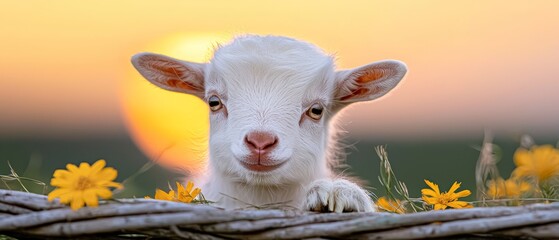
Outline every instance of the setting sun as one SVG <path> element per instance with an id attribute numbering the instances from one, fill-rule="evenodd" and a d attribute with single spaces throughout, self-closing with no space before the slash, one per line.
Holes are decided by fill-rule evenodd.
<path id="1" fill-rule="evenodd" d="M 131 66 L 127 78 L 123 80 L 122 92 L 122 105 L 127 125 L 134 139 L 143 151 L 153 160 L 166 166 L 174 168 L 196 170 L 204 165 L 207 146 L 207 136 L 209 124 L 208 119 L 208 112 L 206 104 L 195 96 L 167 91 L 152 85 L 138 74 Z M 211 33 L 201 34 L 191 33 L 187 34 L 178 33 L 158 40 L 145 47 L 144 51 L 163 54 L 184 60 L 199 62 L 205 62 L 209 60 L 214 46 L 218 43 L 226 41 L 229 36 Z"/>

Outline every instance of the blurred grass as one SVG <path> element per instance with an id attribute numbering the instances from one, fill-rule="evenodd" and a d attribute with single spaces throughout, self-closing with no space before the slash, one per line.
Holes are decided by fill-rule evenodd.
<path id="1" fill-rule="evenodd" d="M 345 141 L 353 146 L 347 150 L 349 154 L 347 163 L 351 166 L 348 171 L 368 182 L 377 196 L 384 196 L 384 191 L 378 182 L 379 168 L 379 159 L 375 152 L 374 147 L 378 145 L 386 145 L 392 167 L 399 179 L 407 185 L 411 197 L 421 197 L 420 190 L 426 187 L 423 180 L 427 178 L 440 184 L 442 189 L 448 189 L 455 180 L 463 183 L 461 189 L 467 189 L 475 191 L 475 168 L 479 153 L 475 146 L 479 147 L 482 142 L 482 135 L 478 138 L 459 138 L 440 140 L 413 140 L 391 141 L 368 139 Z M 66 163 L 78 164 L 83 161 L 91 163 L 99 159 L 105 159 L 109 166 L 116 168 L 119 174 L 116 181 L 123 181 L 139 171 L 146 164 L 150 162 L 133 143 L 130 138 L 124 136 L 120 138 L 92 139 L 24 139 L 0 140 L 0 175 L 9 175 L 8 160 L 20 176 L 42 181 L 48 184 L 55 169 L 65 168 Z M 127 183 L 125 191 L 119 193 L 116 197 L 143 197 L 147 195 L 153 195 L 156 188 L 166 189 L 169 182 L 173 182 L 178 179 L 179 175 L 157 166 L 155 166 L 140 174 Z M 507 178 L 513 168 L 512 155 L 519 144 L 516 140 L 509 138 L 498 138 L 493 142 L 502 148 L 503 154 L 499 167 L 502 174 Z M 35 184 L 25 184 L 31 192 L 41 193 L 43 187 Z M 556 139 L 547 140 L 536 136 L 538 143 L 555 143 Z M 465 200 L 474 200 L 474 195 Z M 49 187 L 48 192 L 53 189 Z"/>
<path id="2" fill-rule="evenodd" d="M 477 138 L 457 138 L 438 140 L 402 140 L 396 141 L 370 140 L 351 140 L 347 143 L 354 143 L 353 148 L 348 150 L 349 154 L 347 163 L 350 167 L 349 171 L 367 181 L 373 192 L 379 197 L 385 195 L 385 191 L 378 181 L 379 169 L 379 159 L 375 154 L 374 145 L 386 145 L 391 167 L 400 180 L 406 184 L 411 197 L 421 197 L 421 188 L 427 188 L 423 180 L 428 179 L 439 184 L 442 189 L 449 189 L 454 181 L 462 182 L 461 189 L 467 189 L 475 192 L 476 188 L 475 181 L 475 169 L 483 136 Z M 494 141 L 503 151 L 498 166 L 501 173 L 508 177 L 514 167 L 513 154 L 519 145 L 518 140 L 506 137 L 498 137 Z M 543 138 L 536 138 L 539 143 L 554 143 L 555 140 L 547 141 Z M 475 194 L 465 198 L 468 202 L 475 200 Z"/>
<path id="3" fill-rule="evenodd" d="M 117 181 L 121 182 L 139 172 L 143 166 L 151 162 L 140 151 L 128 137 L 120 138 L 94 139 L 74 139 L 70 140 L 52 139 L 38 139 L 0 140 L 0 175 L 8 175 L 10 171 L 8 161 L 14 169 L 20 176 L 35 179 L 49 184 L 53 173 L 57 169 L 64 169 L 67 163 L 78 164 L 82 161 L 92 163 L 99 159 L 105 159 L 108 166 L 113 167 L 118 170 Z M 179 175 L 155 165 L 125 183 L 126 190 L 119 193 L 116 197 L 143 197 L 147 195 L 153 195 L 156 188 L 165 188 L 168 183 L 178 179 Z M 42 193 L 41 186 L 34 184 L 25 184 L 30 192 Z M 47 194 L 54 188 L 48 187 Z"/>

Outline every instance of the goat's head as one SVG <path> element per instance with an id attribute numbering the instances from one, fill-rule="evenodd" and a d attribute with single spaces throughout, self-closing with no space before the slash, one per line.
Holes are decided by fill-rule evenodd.
<path id="1" fill-rule="evenodd" d="M 371 100 L 382 96 L 396 86 L 406 73 L 406 67 L 402 62 L 390 60 L 372 63 L 358 68 L 342 71 L 335 71 L 333 57 L 325 54 L 313 45 L 285 37 L 263 36 L 246 36 L 237 38 L 230 43 L 217 49 L 211 61 L 203 64 L 183 61 L 160 55 L 149 53 L 136 54 L 132 59 L 132 63 L 143 76 L 151 82 L 164 89 L 195 95 L 207 102 L 210 109 L 210 161 L 211 167 L 237 181 L 250 182 L 254 184 L 274 184 L 299 182 L 328 170 L 325 158 L 327 145 L 329 120 L 340 109 L 353 102 Z"/>

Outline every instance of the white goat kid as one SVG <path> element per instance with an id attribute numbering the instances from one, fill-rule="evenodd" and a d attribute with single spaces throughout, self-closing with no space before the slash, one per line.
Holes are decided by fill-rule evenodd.
<path id="1" fill-rule="evenodd" d="M 133 65 L 150 82 L 164 89 L 195 95 L 208 103 L 210 110 L 210 128 L 209 161 L 202 186 L 206 198 L 227 209 L 246 207 L 247 203 L 257 206 L 285 202 L 303 209 L 319 211 L 375 211 L 374 205 L 366 191 L 354 183 L 335 174 L 332 169 L 337 164 L 334 134 L 335 127 L 331 127 L 331 119 L 342 108 L 354 102 L 372 100 L 384 95 L 396 86 L 407 71 L 404 63 L 392 60 L 380 61 L 350 70 L 336 71 L 333 58 L 311 44 L 286 37 L 249 35 L 238 37 L 228 44 L 217 48 L 210 63 L 187 62 L 152 53 L 139 53 L 132 58 Z"/>

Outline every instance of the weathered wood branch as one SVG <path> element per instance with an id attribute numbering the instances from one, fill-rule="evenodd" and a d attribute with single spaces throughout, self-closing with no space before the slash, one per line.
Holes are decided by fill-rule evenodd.
<path id="1" fill-rule="evenodd" d="M 498 230 L 526 226 L 541 224 L 545 224 L 549 222 L 559 221 L 559 211 L 545 211 L 531 212 L 500 217 L 492 217 L 480 219 L 469 219 L 458 221 L 454 221 L 416 226 L 411 226 L 405 229 L 399 229 L 376 233 L 366 234 L 359 236 L 367 239 L 414 239 L 421 238 L 446 237 L 474 233 L 487 233 Z"/>
<path id="2" fill-rule="evenodd" d="M 5 190 L 0 189 L 0 203 L 8 204 L 25 208 L 32 210 L 44 210 L 65 207 L 56 202 L 51 202 L 53 203 L 47 201 L 47 197 L 43 195 L 31 194 L 24 192 Z"/>
<path id="3" fill-rule="evenodd" d="M 225 210 L 208 205 L 190 204 L 140 199 L 129 199 L 107 202 L 96 208 L 85 208 L 75 211 L 56 203 L 49 203 L 45 196 L 0 189 L 0 234 L 40 238 L 44 237 L 57 238 L 65 237 L 84 238 L 99 236 L 120 239 L 125 234 L 135 233 L 147 237 L 161 237 L 199 239 L 291 239 L 318 238 L 387 239 L 417 239 L 466 236 L 473 237 L 480 235 L 495 237 L 559 238 L 559 203 L 530 205 L 521 207 L 496 207 L 435 211 L 401 215 L 385 213 L 317 213 L 292 210 Z"/>
<path id="4" fill-rule="evenodd" d="M 534 238 L 543 239 L 555 239 L 559 238 L 559 223 L 552 223 L 536 226 L 531 226 L 512 229 L 506 230 L 501 232 L 503 236 L 516 237 L 520 237 L 529 236 Z M 496 236 L 500 234 L 499 232 L 496 232 Z"/>

